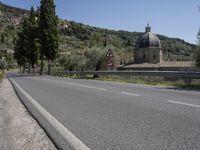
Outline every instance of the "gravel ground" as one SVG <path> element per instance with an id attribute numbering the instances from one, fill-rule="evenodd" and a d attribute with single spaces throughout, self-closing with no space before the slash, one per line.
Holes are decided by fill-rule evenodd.
<path id="1" fill-rule="evenodd" d="M 11 84 L 8 80 L 9 79 L 3 79 L 1 83 L 0 84 L 0 149 L 5 150 L 56 150 L 55 146 L 54 145 L 46 134 L 43 130 L 38 124 L 30 115 L 27 111 L 23 104 L 21 102 L 16 95 Z"/>

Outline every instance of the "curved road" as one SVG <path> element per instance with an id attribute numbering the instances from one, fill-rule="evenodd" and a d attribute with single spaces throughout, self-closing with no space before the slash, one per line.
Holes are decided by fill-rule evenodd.
<path id="1" fill-rule="evenodd" d="M 15 74 L 9 74 L 10 78 L 14 80 L 24 91 L 36 101 L 74 135 L 86 146 L 90 149 L 99 150 L 135 150 L 200 150 L 200 91 L 188 91 L 173 89 L 169 89 L 162 87 L 140 85 L 121 83 L 105 82 L 101 81 L 51 77 L 43 76 L 26 76 Z M 53 135 L 53 130 L 46 125 L 46 129 L 50 136 Z M 48 123 L 45 120 L 42 124 Z M 53 136 L 53 140 L 58 137 Z M 63 149 L 67 149 L 65 146 Z"/>

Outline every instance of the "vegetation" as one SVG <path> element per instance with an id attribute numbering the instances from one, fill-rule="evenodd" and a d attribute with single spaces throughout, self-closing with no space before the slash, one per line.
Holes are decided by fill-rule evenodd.
<path id="1" fill-rule="evenodd" d="M 111 76 L 107 75 L 101 76 L 98 78 L 94 78 L 93 76 L 89 75 L 85 76 L 73 75 L 66 75 L 66 77 L 69 77 L 77 79 L 77 78 L 80 79 L 96 80 L 105 81 L 119 82 L 128 83 L 140 84 L 153 85 L 162 86 L 171 88 L 186 89 L 190 90 L 191 89 L 195 89 L 199 90 L 200 88 L 200 80 L 198 79 L 196 79 L 192 80 L 191 84 L 189 85 L 187 81 L 188 80 L 186 80 L 175 78 L 158 77 L 152 76 L 117 76 L 119 75 Z"/>
<path id="2" fill-rule="evenodd" d="M 17 62 L 20 67 L 26 65 L 24 64 L 28 63 L 29 73 L 30 71 L 31 65 L 33 69 L 35 67 L 33 66 L 37 63 L 38 57 L 38 51 L 39 47 L 38 40 L 38 25 L 36 17 L 36 14 L 33 8 L 32 6 L 31 11 L 31 12 L 29 17 L 24 19 L 21 26 L 21 29 L 18 33 L 18 38 L 16 42 L 15 49 L 14 57 L 17 61 Z"/>
<path id="3" fill-rule="evenodd" d="M 94 70 L 105 69 L 104 61 L 104 57 L 105 53 L 109 48 L 113 50 L 115 58 L 114 62 L 116 67 L 120 65 L 127 64 L 133 62 L 133 58 L 135 43 L 138 38 L 142 33 L 138 32 L 118 31 L 112 30 L 99 28 L 86 25 L 72 21 L 65 20 L 59 19 L 58 21 L 54 11 L 55 7 L 52 0 L 42 0 L 41 4 L 45 2 L 50 7 L 43 7 L 41 5 L 40 12 L 40 17 L 38 17 L 39 24 L 41 28 L 39 33 L 41 33 L 44 37 L 40 36 L 40 40 L 39 43 L 38 37 L 34 37 L 35 40 L 31 40 L 33 45 L 28 48 L 33 48 L 32 52 L 36 52 L 34 57 L 29 57 L 34 59 L 30 64 L 38 64 L 37 58 L 38 54 L 37 52 L 40 47 L 40 42 L 41 42 L 41 52 L 40 58 L 44 56 L 44 64 L 47 64 L 47 60 L 55 60 L 54 65 L 63 69 L 72 70 Z M 24 22 L 20 16 L 26 17 L 30 15 L 31 11 L 16 8 L 8 6 L 4 4 L 0 3 L 0 10 L 3 15 L 0 18 L 3 28 L 0 28 L 1 37 L 0 44 L 0 48 L 9 48 L 11 49 L 18 48 L 22 49 L 19 53 L 24 58 L 19 62 L 20 66 L 26 62 L 31 61 L 27 58 L 27 50 L 20 48 L 20 43 L 19 39 L 21 35 L 16 33 L 21 31 L 23 23 L 18 26 L 15 20 L 19 21 Z M 197 46 L 189 43 L 177 38 L 169 38 L 162 35 L 158 35 L 161 41 L 163 47 L 164 55 L 164 60 L 178 60 L 176 61 L 188 60 L 193 61 L 197 50 Z M 50 17 L 49 21 L 45 22 L 44 19 L 39 19 L 43 17 L 43 18 Z M 100 56 L 100 58 L 94 59 L 91 53 L 96 56 L 94 57 Z M 46 12 L 48 11 L 51 13 L 42 13 L 42 11 Z M 59 33 L 59 38 L 57 33 L 57 28 Z M 47 29 L 49 23 L 51 26 Z M 35 30 L 33 24 L 32 29 Z M 7 18 L 8 15 L 11 18 Z M 58 22 L 58 28 L 56 26 Z M 45 37 L 49 37 L 51 38 L 43 38 Z M 54 42 L 50 42 L 52 39 Z M 98 67 L 95 65 L 98 64 Z M 34 34 L 31 36 L 35 36 Z M 94 65 L 90 65 L 93 63 Z"/>
<path id="4" fill-rule="evenodd" d="M 3 78 L 4 74 L 1 70 L 0 73 L 0 82 Z"/>
<path id="5" fill-rule="evenodd" d="M 0 9 L 2 12 L 6 12 L 11 14 L 15 16 L 21 16 L 23 14 L 27 14 L 30 12 L 24 9 L 14 7 L 10 6 L 7 5 L 2 3 L 1 1 L 0 3 Z"/>
<path id="6" fill-rule="evenodd" d="M 47 60 L 51 61 L 55 60 L 58 53 L 58 49 L 59 45 L 58 40 L 59 40 L 58 33 L 58 27 L 57 29 L 58 23 L 58 19 L 55 12 L 55 8 L 54 1 L 52 0 L 41 0 L 40 12 L 39 27 L 40 31 L 40 35 L 41 53 L 40 51 L 41 57 L 41 73 L 43 70 L 43 61 L 44 55 L 47 59 Z M 49 74 L 50 72 L 50 70 L 48 70 Z M 50 69 L 50 67 L 48 68 Z"/>
<path id="7" fill-rule="evenodd" d="M 198 42 L 197 44 L 198 48 L 197 46 L 196 59 L 196 65 L 199 69 L 200 67 L 200 29 L 197 35 Z"/>

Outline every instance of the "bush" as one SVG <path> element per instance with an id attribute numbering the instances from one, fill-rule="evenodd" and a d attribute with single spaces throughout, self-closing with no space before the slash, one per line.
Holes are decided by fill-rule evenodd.
<path id="1" fill-rule="evenodd" d="M 4 74 L 1 70 L 0 73 L 0 82 L 2 79 Z"/>
<path id="2" fill-rule="evenodd" d="M 0 69 L 4 70 L 7 69 L 8 69 L 8 65 L 6 61 L 4 59 L 0 59 Z"/>

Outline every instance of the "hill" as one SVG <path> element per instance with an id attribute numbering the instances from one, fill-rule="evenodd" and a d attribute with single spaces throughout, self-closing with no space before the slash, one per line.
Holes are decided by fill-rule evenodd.
<path id="1" fill-rule="evenodd" d="M 118 31 L 107 29 L 100 28 L 82 24 L 83 23 L 78 23 L 73 21 L 63 20 L 59 19 L 60 43 L 60 54 L 65 55 L 72 54 L 81 55 L 87 50 L 95 47 L 96 48 L 103 51 L 107 50 L 109 48 L 113 49 L 116 56 L 116 60 L 115 60 L 117 64 L 121 64 L 128 63 L 133 61 L 133 54 L 135 43 L 137 39 L 142 33 L 140 32 Z M 0 48 L 5 47 L 12 48 L 16 38 L 16 33 L 18 29 L 19 24 L 23 17 L 27 16 L 30 11 L 6 5 L 0 2 L 0 20 L 1 24 L 0 28 L 0 32 L 4 37 L 4 43 L 0 42 Z M 196 45 L 188 43 L 181 39 L 177 38 L 170 38 L 163 35 L 158 35 L 161 41 L 163 47 L 164 55 L 164 60 L 193 60 L 194 55 L 196 47 Z"/>

